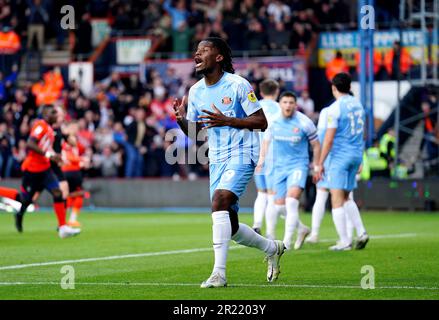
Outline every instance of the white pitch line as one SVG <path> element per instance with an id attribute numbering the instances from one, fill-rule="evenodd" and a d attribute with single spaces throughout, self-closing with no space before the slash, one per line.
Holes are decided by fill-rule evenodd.
<path id="1" fill-rule="evenodd" d="M 119 255 L 103 257 L 88 258 L 56 261 L 37 263 L 23 264 L 7 266 L 0 266 L 0 270 L 12 270 L 28 268 L 32 267 L 36 267 L 56 265 L 63 265 L 73 263 L 79 263 L 101 261 L 116 260 L 134 258 L 148 257 L 153 256 L 160 256 L 178 254 L 191 253 L 204 252 L 208 252 L 212 251 L 212 248 L 197 248 L 193 249 L 177 250 L 167 251 L 151 252 L 135 254 Z M 406 237 L 414 237 L 417 235 L 414 233 L 407 233 L 405 234 L 383 235 L 371 236 L 371 239 L 403 238 Z M 319 242 L 334 242 L 336 239 L 323 239 Z M 237 249 L 244 248 L 244 246 L 231 246 L 230 249 Z"/>
<path id="2" fill-rule="evenodd" d="M 238 283 L 227 286 L 230 288 L 237 287 L 271 288 L 275 287 L 288 288 L 309 288 L 332 289 L 358 289 L 363 290 L 361 286 L 345 285 L 322 285 L 300 284 L 250 284 Z M 200 283 L 179 283 L 135 282 L 76 282 L 75 285 L 82 286 L 125 286 L 144 286 L 159 287 L 163 286 L 180 287 L 199 287 Z M 439 287 L 404 286 L 381 286 L 379 287 L 375 287 L 375 290 L 418 290 L 439 291 Z M 60 286 L 60 282 L 0 282 L 0 286 L 16 286 L 39 285 L 53 285 Z"/>
<path id="3" fill-rule="evenodd" d="M 57 265 L 75 263 L 102 261 L 114 260 L 155 256 L 171 255 L 176 254 L 190 253 L 205 252 L 212 251 L 212 248 L 196 248 L 194 249 L 177 250 L 169 251 L 151 252 L 136 254 L 118 255 L 112 256 L 91 258 L 87 258 L 71 260 L 67 260 L 47 262 L 26 264 L 17 265 L 5 266 L 0 267 L 0 270 L 5 270 L 22 269 L 24 268 Z M 239 246 L 233 246 L 228 249 L 239 249 L 245 247 Z"/>

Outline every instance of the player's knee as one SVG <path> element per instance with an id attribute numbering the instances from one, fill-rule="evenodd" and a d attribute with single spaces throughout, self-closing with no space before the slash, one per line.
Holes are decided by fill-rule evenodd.
<path id="1" fill-rule="evenodd" d="M 63 200 L 63 195 L 61 190 L 59 189 L 54 189 L 51 191 L 53 198 L 54 202 L 62 202 Z"/>
<path id="2" fill-rule="evenodd" d="M 229 208 L 231 204 L 232 199 L 226 194 L 222 192 L 215 192 L 214 196 L 212 200 L 212 211 L 218 211 L 225 210 L 229 210 Z"/>
<path id="3" fill-rule="evenodd" d="M 21 192 L 21 193 L 17 195 L 17 199 L 15 199 L 23 204 L 21 205 L 30 204 L 32 201 L 32 195 L 26 192 Z"/>
<path id="4" fill-rule="evenodd" d="M 288 192 L 287 197 L 291 197 L 297 199 L 295 200 L 299 200 L 302 192 L 302 189 L 298 188 L 291 188 Z"/>

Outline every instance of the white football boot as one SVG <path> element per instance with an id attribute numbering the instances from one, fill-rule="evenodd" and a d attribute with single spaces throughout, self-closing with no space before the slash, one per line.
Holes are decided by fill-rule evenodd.
<path id="1" fill-rule="evenodd" d="M 73 228 L 67 225 L 62 225 L 64 226 L 59 227 L 58 234 L 59 232 L 59 237 L 63 239 L 66 238 L 75 236 L 81 233 L 81 229 L 75 228 Z"/>
<path id="2" fill-rule="evenodd" d="M 283 242 L 279 240 L 274 240 L 275 242 L 276 247 L 276 251 L 273 255 L 269 256 L 266 256 L 265 260 L 268 264 L 267 277 L 267 281 L 269 282 L 273 282 L 277 280 L 280 273 L 280 259 L 283 254 L 285 250 L 285 246 Z"/>
<path id="3" fill-rule="evenodd" d="M 305 243 L 310 244 L 317 244 L 319 241 L 319 239 L 317 235 L 312 235 L 308 236 L 305 240 Z"/>
<path id="4" fill-rule="evenodd" d="M 361 235 L 361 236 L 357 238 L 355 245 L 355 249 L 358 250 L 364 249 L 366 246 L 369 240 L 369 237 L 367 233 L 366 232 Z"/>
<path id="5" fill-rule="evenodd" d="M 352 250 L 352 245 L 351 243 L 347 244 L 341 243 L 342 242 L 337 242 L 336 245 L 329 247 L 329 250 L 334 251 L 347 251 Z"/>
<path id="6" fill-rule="evenodd" d="M 294 250 L 298 250 L 302 247 L 306 237 L 311 233 L 311 231 L 308 227 L 304 226 L 306 227 L 299 228 L 297 237 L 296 241 L 294 245 Z"/>
<path id="7" fill-rule="evenodd" d="M 199 286 L 202 288 L 210 288 L 225 287 L 227 286 L 227 282 L 225 278 L 218 272 L 214 272 L 216 273 L 212 273 L 212 275 Z"/>
<path id="8" fill-rule="evenodd" d="M 12 199 L 1 197 L 3 198 L 0 198 L 1 209 L 2 209 L 8 212 L 19 212 L 22 206 L 21 202 Z M 34 212 L 35 210 L 35 206 L 34 204 L 30 204 L 27 209 L 26 212 Z"/>

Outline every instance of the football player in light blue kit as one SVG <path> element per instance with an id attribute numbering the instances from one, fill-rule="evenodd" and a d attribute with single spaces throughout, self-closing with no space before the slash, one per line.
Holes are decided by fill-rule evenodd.
<path id="1" fill-rule="evenodd" d="M 332 79 L 332 92 L 336 100 L 327 110 L 327 125 L 320 159 L 317 168 L 319 170 L 318 175 L 320 179 L 324 176 L 331 194 L 332 212 L 333 219 L 339 238 L 337 244 L 328 248 L 335 251 L 348 250 L 352 249 L 352 239 L 349 239 L 346 223 L 348 217 L 356 228 L 362 220 L 358 210 L 354 210 L 350 207 L 356 203 L 349 200 L 349 193 L 356 188 L 356 175 L 362 163 L 364 144 L 364 132 L 365 114 L 364 109 L 360 102 L 350 94 L 351 77 L 345 73 L 339 73 Z M 367 244 L 369 237 L 364 229 L 357 240 L 357 249 L 362 249 Z M 329 162 L 325 161 L 329 156 Z"/>
<path id="2" fill-rule="evenodd" d="M 316 199 L 312 211 L 312 223 L 311 234 L 304 242 L 313 244 L 318 243 L 320 226 L 325 212 L 327 199 L 329 195 L 327 179 L 323 176 L 321 180 L 317 184 L 317 190 Z M 354 203 L 353 190 L 349 194 L 349 199 L 345 206 L 345 210 L 353 210 L 353 213 L 347 213 L 346 225 L 348 238 L 352 243 L 354 226 L 350 216 L 358 216 L 357 222 L 355 228 L 358 236 L 364 235 L 365 231 L 363 223 L 359 214 L 359 210 L 355 202 Z M 327 123 L 327 117 L 328 107 L 324 107 L 320 112 L 317 128 L 318 135 L 321 145 L 323 145 L 323 141 L 325 136 Z M 356 245 L 356 249 L 363 249 L 364 247 L 358 239 Z M 325 161 L 324 167 L 328 166 L 330 162 L 330 157 L 328 156 Z"/>
<path id="3" fill-rule="evenodd" d="M 311 145 L 316 164 L 320 156 L 320 144 L 318 140 L 316 128 L 312 120 L 302 113 L 297 111 L 296 96 L 291 92 L 284 92 L 280 97 L 279 101 L 282 114 L 280 118 L 275 119 L 265 135 L 260 159 L 258 164 L 257 171 L 264 166 L 266 151 L 272 143 L 274 162 L 274 180 L 275 204 L 278 206 L 286 205 L 285 232 L 283 242 L 289 250 L 291 247 L 292 237 L 296 229 L 299 228 L 299 233 L 303 233 L 294 246 L 295 249 L 299 249 L 310 230 L 304 226 L 299 227 L 300 223 L 299 218 L 299 200 L 306 183 L 310 163 L 309 154 L 309 145 Z"/>
<path id="4" fill-rule="evenodd" d="M 213 244 L 215 259 L 214 267 L 210 277 L 201 284 L 201 288 L 222 287 L 227 285 L 226 276 L 226 263 L 230 240 L 249 247 L 255 247 L 265 252 L 268 265 L 267 278 L 269 282 L 276 280 L 280 272 L 279 261 L 285 249 L 282 241 L 266 239 L 257 233 L 250 227 L 238 222 L 238 201 L 253 175 L 259 154 L 259 133 L 252 130 L 266 130 L 267 122 L 263 111 L 248 81 L 241 77 L 233 74 L 234 70 L 232 63 L 231 50 L 223 39 L 210 37 L 200 42 L 194 55 L 195 71 L 204 77 L 190 88 L 188 100 L 187 113 L 185 118 L 186 97 L 179 103 L 176 99 L 173 105 L 178 123 L 183 131 L 188 135 L 192 133 L 198 134 L 200 130 L 208 130 L 208 135 L 210 170 L 210 196 L 212 204 L 213 236 Z M 194 141 L 197 137 L 191 137 Z"/>
<path id="5" fill-rule="evenodd" d="M 253 228 L 257 233 L 261 234 L 261 230 L 264 218 L 266 218 L 267 232 L 267 237 L 269 237 L 272 226 L 273 215 L 276 215 L 276 211 L 274 203 L 273 182 L 273 165 L 272 148 L 268 150 L 264 168 L 259 172 L 255 172 L 254 178 L 257 190 L 257 196 L 254 203 L 254 217 Z M 280 117 L 280 108 L 277 100 L 279 93 L 279 84 L 277 81 L 270 79 L 266 79 L 260 83 L 259 87 L 261 95 L 263 99 L 259 101 L 267 120 L 268 126 L 269 127 L 275 118 Z M 261 143 L 265 133 L 261 131 L 260 135 Z"/>
<path id="6" fill-rule="evenodd" d="M 317 182 L 317 186 L 316 199 L 312 211 L 312 218 L 311 233 L 309 237 L 304 241 L 307 243 L 313 243 L 313 244 L 318 242 L 318 236 L 321 223 L 325 210 L 326 206 L 326 202 L 328 198 L 329 194 L 327 187 L 327 181 L 323 175 L 321 180 Z M 322 146 L 323 142 L 326 131 L 327 119 L 327 115 L 328 107 L 324 107 L 320 112 L 317 127 L 317 132 L 319 141 Z M 327 165 L 329 161 L 329 156 L 325 161 L 325 165 Z"/>

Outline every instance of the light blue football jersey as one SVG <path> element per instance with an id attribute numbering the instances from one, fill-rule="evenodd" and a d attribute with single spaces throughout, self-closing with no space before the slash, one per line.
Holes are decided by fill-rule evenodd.
<path id="1" fill-rule="evenodd" d="M 326 132 L 327 122 L 327 117 L 328 107 L 324 107 L 320 112 L 317 127 L 317 132 L 319 141 L 322 146 Z"/>
<path id="2" fill-rule="evenodd" d="M 297 165 L 308 165 L 309 161 L 309 142 L 313 141 L 317 139 L 317 131 L 313 121 L 301 112 L 296 111 L 291 118 L 286 118 L 281 116 L 274 120 L 263 139 L 270 140 L 273 146 L 273 152 L 275 168 L 290 168 Z"/>
<path id="3" fill-rule="evenodd" d="M 267 120 L 268 125 L 268 129 L 270 127 L 274 120 L 281 116 L 281 112 L 280 107 L 278 102 L 268 99 L 264 99 L 260 100 L 260 105 L 261 105 Z M 272 144 L 270 144 L 268 149 L 267 152 L 265 160 L 265 165 L 267 169 L 268 172 L 271 167 L 272 167 L 273 161 L 273 153 Z M 260 133 L 261 143 L 263 142 L 264 136 L 266 132 L 262 132 Z"/>
<path id="4" fill-rule="evenodd" d="M 191 121 L 199 121 L 198 116 L 203 115 L 203 109 L 213 112 L 212 103 L 226 116 L 240 118 L 244 118 L 249 116 L 262 108 L 258 101 L 251 85 L 246 79 L 234 74 L 224 72 L 222 78 L 215 84 L 211 86 L 206 85 L 204 78 L 199 81 L 189 89 L 187 119 Z M 229 127 L 215 127 L 208 129 L 209 159 L 211 164 L 232 160 L 237 163 L 248 164 L 256 164 L 258 160 L 260 147 L 259 132 Z"/>
<path id="5" fill-rule="evenodd" d="M 267 120 L 268 126 L 270 126 L 275 119 L 281 115 L 281 110 L 278 102 L 275 101 L 270 99 L 263 99 L 259 101 L 260 105 L 261 105 Z"/>
<path id="6" fill-rule="evenodd" d="M 364 135 L 365 113 L 364 109 L 360 102 L 354 97 L 349 95 L 345 95 L 336 100 L 332 105 L 328 107 L 327 116 L 327 128 L 336 128 L 336 132 L 331 150 L 329 155 L 334 159 L 353 158 L 360 158 L 362 159 L 364 147 Z"/>

